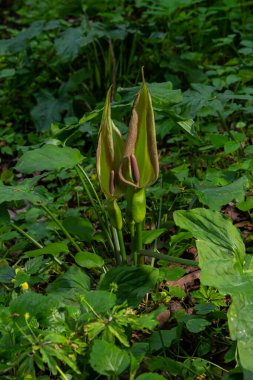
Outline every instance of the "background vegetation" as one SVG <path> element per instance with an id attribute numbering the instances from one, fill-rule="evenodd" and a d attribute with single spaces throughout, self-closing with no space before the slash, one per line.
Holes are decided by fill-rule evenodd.
<path id="1" fill-rule="evenodd" d="M 249 365 L 252 355 L 252 322 L 248 319 L 252 312 L 251 265 L 252 244 L 253 90 L 253 1 L 227 0 L 158 0 L 62 1 L 6 0 L 1 3 L 0 78 L 0 150 L 1 154 L 0 197 L 0 374 L 2 379 L 140 379 L 251 379 L 253 370 Z M 240 259 L 231 258 L 235 268 L 239 261 L 246 262 L 246 273 L 242 281 L 228 266 L 223 270 L 221 256 L 211 259 L 215 263 L 199 283 L 199 268 L 158 260 L 155 267 L 116 267 L 107 234 L 109 224 L 103 212 L 103 197 L 100 191 L 95 169 L 95 155 L 97 136 L 107 89 L 113 84 L 112 118 L 125 137 L 133 100 L 140 87 L 142 65 L 151 94 L 155 112 L 161 175 L 157 183 L 148 190 L 146 229 L 143 235 L 145 249 L 196 262 L 201 246 L 196 250 L 195 238 L 209 244 L 196 227 L 181 221 L 180 214 L 173 220 L 173 211 L 203 208 L 213 213 L 212 220 L 217 229 L 207 226 L 213 243 L 216 235 L 216 249 L 223 246 L 224 237 L 217 238 L 222 228 L 235 239 L 224 246 L 229 252 L 240 245 Z M 238 299 L 229 315 L 239 321 L 235 327 L 226 314 L 232 298 Z M 226 284 L 238 277 L 243 287 L 238 293 Z M 130 253 L 130 233 L 124 224 L 126 248 Z M 231 219 L 237 230 L 233 229 L 217 211 Z M 84 258 L 76 253 L 78 249 L 95 255 Z M 194 215 L 194 222 L 201 229 L 199 220 L 206 214 Z M 238 358 L 237 339 L 243 354 Z M 225 284 L 218 281 L 218 274 L 227 280 Z M 123 212 L 127 206 L 123 200 L 121 207 Z M 245 314 L 238 313 L 246 305 Z"/>

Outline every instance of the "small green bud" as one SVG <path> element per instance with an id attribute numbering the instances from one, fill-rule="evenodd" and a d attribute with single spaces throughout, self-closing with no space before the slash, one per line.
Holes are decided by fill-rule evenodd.
<path id="1" fill-rule="evenodd" d="M 120 209 L 116 200 L 114 199 L 108 199 L 107 204 L 107 208 L 111 224 L 114 227 L 118 230 L 122 230 L 123 225 L 121 209 Z"/>
<path id="2" fill-rule="evenodd" d="M 145 189 L 141 189 L 135 192 L 134 191 L 131 201 L 132 217 L 134 222 L 136 223 L 140 223 L 144 221 L 146 213 L 146 200 Z"/>

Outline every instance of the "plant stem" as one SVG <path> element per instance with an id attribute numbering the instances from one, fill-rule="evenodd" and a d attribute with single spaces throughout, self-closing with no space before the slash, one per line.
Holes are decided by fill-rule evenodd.
<path id="1" fill-rule="evenodd" d="M 124 240 L 122 230 L 123 229 L 117 229 L 118 238 L 120 249 L 121 256 L 122 260 L 122 263 L 125 264 L 127 263 L 127 259 L 126 254 Z"/>
<path id="2" fill-rule="evenodd" d="M 63 372 L 57 364 L 56 367 L 56 368 L 62 377 L 63 380 L 68 380 L 68 378 Z"/>
<path id="3" fill-rule="evenodd" d="M 143 247 L 142 238 L 142 223 L 140 222 L 141 223 L 136 223 L 136 247 L 137 253 L 141 253 L 139 252 L 142 251 Z M 138 259 L 138 263 L 140 264 L 144 264 L 145 263 L 145 259 L 144 256 L 146 255 L 139 255 Z"/>
<path id="4" fill-rule="evenodd" d="M 81 250 L 79 246 L 72 237 L 62 224 L 55 216 L 44 204 L 40 204 L 40 205 L 45 212 L 50 216 L 62 231 L 72 244 L 76 249 L 79 252 L 81 252 Z"/>
<path id="5" fill-rule="evenodd" d="M 144 251 L 139 251 L 138 254 L 140 256 L 147 256 L 156 258 L 160 260 L 163 260 L 178 263 L 191 266 L 199 267 L 199 265 L 197 262 L 193 260 L 180 258 L 171 256 L 164 254 L 159 253 L 158 251 L 154 252 L 153 250 L 142 250 Z"/>
<path id="6" fill-rule="evenodd" d="M 20 228 L 20 227 L 13 223 L 14 224 L 11 224 L 12 227 L 22 235 L 30 241 L 36 246 L 39 248 L 43 248 L 43 246 L 33 238 L 27 233 Z"/>
<path id="7" fill-rule="evenodd" d="M 120 252 L 120 248 L 118 236 L 116 228 L 112 226 L 112 231 L 114 243 L 115 260 L 116 260 L 117 265 L 120 265 L 121 261 Z"/>
<path id="8" fill-rule="evenodd" d="M 134 265 L 137 265 L 138 261 L 138 257 L 136 249 L 135 238 L 135 225 L 134 221 L 132 221 L 129 223 L 130 227 L 131 245 L 131 250 L 133 257 L 133 261 Z"/>
<path id="9" fill-rule="evenodd" d="M 106 224 L 103 219 L 103 218 L 107 219 L 104 210 L 97 193 L 93 185 L 88 176 L 81 166 L 77 165 L 78 166 L 75 166 L 76 171 L 80 179 L 84 189 L 94 209 L 98 219 L 100 220 L 101 227 L 107 238 L 111 248 L 114 250 L 114 245 L 112 240 L 111 235 Z M 96 203 L 87 185 L 86 180 L 91 188 L 96 200 Z"/>

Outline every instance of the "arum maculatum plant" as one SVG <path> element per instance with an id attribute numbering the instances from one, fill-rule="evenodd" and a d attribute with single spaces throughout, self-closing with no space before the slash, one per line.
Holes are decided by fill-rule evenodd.
<path id="1" fill-rule="evenodd" d="M 125 143 L 120 132 L 114 124 L 111 118 L 110 100 L 111 92 L 111 87 L 108 92 L 106 99 L 100 127 L 97 152 L 97 173 L 101 188 L 107 199 L 107 207 L 111 223 L 117 234 L 122 261 L 126 263 L 126 255 L 122 232 L 123 225 L 121 211 L 118 205 L 117 201 L 121 196 L 125 195 L 127 202 L 127 221 L 129 225 L 131 234 L 133 259 L 134 263 L 137 264 L 137 254 L 142 248 L 142 231 L 146 213 L 146 203 L 145 188 L 151 185 L 157 180 L 159 173 L 159 168 L 154 115 L 152 104 L 151 96 L 145 81 L 142 69 L 142 83 L 141 88 L 135 99 L 132 110 L 127 138 Z"/>

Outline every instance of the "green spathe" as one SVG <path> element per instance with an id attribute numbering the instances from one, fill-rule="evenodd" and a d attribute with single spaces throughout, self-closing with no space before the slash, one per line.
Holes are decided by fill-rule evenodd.
<path id="1" fill-rule="evenodd" d="M 96 158 L 97 158 L 96 164 L 98 177 L 101 188 L 107 198 L 112 197 L 116 198 L 124 194 L 123 187 L 118 177 L 119 166 L 122 159 L 125 145 L 122 135 L 111 119 L 110 99 L 111 93 L 111 87 L 107 94 L 100 128 Z"/>
<path id="2" fill-rule="evenodd" d="M 144 79 L 143 71 L 142 70 L 143 79 L 142 86 L 135 100 L 130 121 L 128 134 L 122 162 L 119 169 L 119 178 L 125 183 L 136 188 L 143 188 L 152 185 L 157 180 L 159 173 L 159 166 L 157 149 L 155 124 L 154 115 L 150 93 Z"/>

